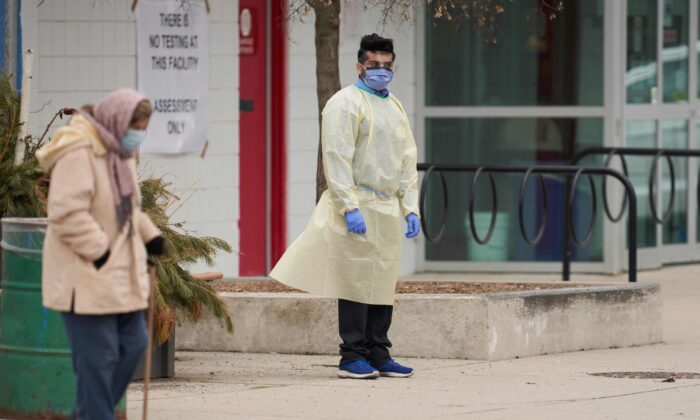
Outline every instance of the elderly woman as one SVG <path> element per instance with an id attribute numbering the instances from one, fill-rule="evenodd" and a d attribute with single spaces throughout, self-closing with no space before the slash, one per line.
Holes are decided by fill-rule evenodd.
<path id="1" fill-rule="evenodd" d="M 77 384 L 77 396 L 74 417 L 80 419 L 112 419 L 115 415 L 115 406 L 123 395 L 147 345 L 147 334 L 143 311 L 148 306 L 149 280 L 147 269 L 147 255 L 162 255 L 165 242 L 160 232 L 141 208 L 134 159 L 135 151 L 143 139 L 152 113 L 151 103 L 141 94 L 131 89 L 121 89 L 110 94 L 95 106 L 84 106 L 67 126 L 58 129 L 50 142 L 36 153 L 40 164 L 51 176 L 48 204 L 48 223 L 43 256 L 43 303 L 45 307 L 61 312 L 72 351 Z"/>

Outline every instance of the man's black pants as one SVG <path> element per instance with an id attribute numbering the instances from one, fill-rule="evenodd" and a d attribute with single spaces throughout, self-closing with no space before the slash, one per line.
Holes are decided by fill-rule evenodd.
<path id="1" fill-rule="evenodd" d="M 340 346 L 341 364 L 363 359 L 368 360 L 374 367 L 378 367 L 390 360 L 389 350 L 391 343 L 388 338 L 388 331 L 392 322 L 393 305 L 371 305 L 339 299 L 338 304 L 339 333 L 343 342 Z"/>

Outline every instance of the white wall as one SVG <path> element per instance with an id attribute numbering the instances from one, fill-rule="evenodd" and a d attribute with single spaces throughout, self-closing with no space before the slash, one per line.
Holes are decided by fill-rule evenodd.
<path id="1" fill-rule="evenodd" d="M 23 48 L 31 48 L 36 52 L 31 109 L 40 111 L 31 115 L 30 133 L 41 133 L 55 111 L 62 107 L 78 107 L 86 103 L 94 103 L 110 91 L 122 87 L 136 87 L 135 15 L 130 10 L 131 0 L 46 0 L 39 8 L 40 0 L 22 0 L 22 12 Z M 174 221 L 187 221 L 186 228 L 198 235 L 217 236 L 229 242 L 236 248 L 238 244 L 239 194 L 238 64 L 237 19 L 238 2 L 234 0 L 210 0 L 211 101 L 208 133 L 209 147 L 205 158 L 201 159 L 198 154 L 173 157 L 144 156 L 141 167 L 143 175 L 166 176 L 179 193 L 196 186 L 198 191 L 175 216 Z M 228 276 L 238 276 L 238 256 L 234 254 L 220 254 L 216 260 L 216 269 Z M 197 266 L 192 271 L 204 271 L 207 267 Z"/>
<path id="2" fill-rule="evenodd" d="M 290 25 L 289 60 L 288 194 L 288 225 L 287 239 L 290 244 L 304 229 L 314 208 L 315 191 L 316 158 L 319 136 L 316 85 L 313 12 L 303 23 L 295 22 Z M 416 31 L 413 23 L 391 24 L 384 31 L 378 21 L 377 10 L 365 10 L 355 2 L 343 2 L 341 14 L 340 61 L 341 86 L 353 84 L 356 78 L 355 64 L 357 60 L 357 52 L 362 35 L 375 32 L 394 40 L 398 69 L 389 89 L 402 101 L 414 128 L 416 88 L 415 70 L 416 64 Z M 414 273 L 417 248 L 415 241 L 405 240 L 401 274 Z"/>

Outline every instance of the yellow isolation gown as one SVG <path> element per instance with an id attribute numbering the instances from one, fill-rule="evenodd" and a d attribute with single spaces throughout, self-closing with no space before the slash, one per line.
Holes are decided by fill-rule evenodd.
<path id="1" fill-rule="evenodd" d="M 323 111 L 322 126 L 322 144 L 324 168 L 328 186 L 317 205 L 305 230 L 290 246 L 269 276 L 292 287 L 317 295 L 376 305 L 393 305 L 403 241 L 402 219 L 411 213 L 419 215 L 417 180 L 417 151 L 407 115 L 401 103 L 391 94 L 385 99 L 351 84 L 337 93 L 328 102 Z M 344 216 L 345 211 L 360 209 L 367 226 L 367 233 L 360 235 L 348 231 Z"/>

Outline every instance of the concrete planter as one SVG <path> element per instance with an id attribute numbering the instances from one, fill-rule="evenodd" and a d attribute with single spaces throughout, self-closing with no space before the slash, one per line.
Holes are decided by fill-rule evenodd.
<path id="1" fill-rule="evenodd" d="M 390 334 L 393 344 L 393 356 L 410 357 L 499 360 L 553 353 L 659 343 L 662 339 L 661 300 L 660 287 L 655 284 L 620 285 L 498 293 L 479 295 L 397 295 L 393 324 Z M 222 293 L 222 297 L 229 305 L 236 327 L 235 334 L 228 334 L 214 319 L 203 319 L 196 326 L 184 324 L 178 328 L 177 350 L 228 351 L 301 354 L 337 354 L 339 339 L 337 329 L 337 308 L 335 300 L 297 293 Z"/>

